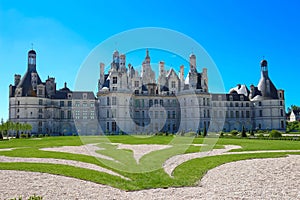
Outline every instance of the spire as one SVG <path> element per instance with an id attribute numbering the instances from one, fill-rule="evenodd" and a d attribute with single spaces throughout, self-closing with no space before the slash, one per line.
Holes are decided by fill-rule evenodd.
<path id="1" fill-rule="evenodd" d="M 148 47 L 146 50 L 146 54 L 145 61 L 146 63 L 150 63 L 150 59 Z"/>

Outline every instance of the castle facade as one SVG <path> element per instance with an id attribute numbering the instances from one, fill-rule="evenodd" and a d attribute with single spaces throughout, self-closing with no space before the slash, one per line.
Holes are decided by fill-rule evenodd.
<path id="1" fill-rule="evenodd" d="M 22 123 L 30 123 L 33 127 L 32 133 L 55 134 L 71 134 L 75 133 L 82 134 L 137 133 L 150 133 L 163 132 L 176 133 L 182 131 L 201 131 L 205 129 L 212 132 L 238 130 L 244 128 L 248 130 L 267 129 L 285 130 L 285 110 L 284 91 L 276 88 L 268 74 L 268 64 L 266 60 L 261 61 L 260 65 L 261 77 L 257 86 L 251 85 L 249 88 L 245 85 L 238 84 L 236 88 L 232 88 L 227 94 L 217 94 L 209 92 L 208 69 L 204 68 L 198 73 L 199 68 L 196 64 L 196 56 L 192 54 L 189 58 L 189 71 L 186 76 L 184 72 L 185 66 L 180 66 L 179 74 L 173 69 L 166 70 L 164 61 L 159 62 L 158 77 L 151 66 L 150 55 L 148 49 L 142 64 L 142 68 L 140 72 L 130 65 L 126 66 L 126 55 L 121 54 L 117 51 L 113 52 L 112 59 L 108 71 L 105 71 L 105 64 L 100 63 L 100 72 L 98 84 L 98 91 L 96 95 L 91 91 L 71 91 L 65 83 L 64 88 L 56 89 L 55 77 L 48 77 L 47 81 L 42 82 L 36 69 L 36 53 L 33 49 L 28 54 L 28 64 L 27 71 L 23 77 L 17 74 L 15 76 L 14 84 L 9 86 L 9 120 Z"/>

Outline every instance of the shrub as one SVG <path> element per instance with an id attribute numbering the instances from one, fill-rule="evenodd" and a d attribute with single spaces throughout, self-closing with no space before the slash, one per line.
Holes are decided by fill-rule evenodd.
<path id="1" fill-rule="evenodd" d="M 27 135 L 25 134 L 21 134 L 21 138 L 27 138 Z"/>
<path id="2" fill-rule="evenodd" d="M 229 133 L 233 136 L 237 136 L 239 132 L 237 130 L 233 130 Z"/>
<path id="3" fill-rule="evenodd" d="M 220 132 L 220 137 L 224 137 L 224 133 L 222 132 Z"/>
<path id="4" fill-rule="evenodd" d="M 45 136 L 43 134 L 39 134 L 38 137 L 40 138 Z"/>
<path id="5" fill-rule="evenodd" d="M 264 136 L 262 133 L 258 135 L 258 137 L 263 138 Z"/>
<path id="6" fill-rule="evenodd" d="M 282 137 L 282 136 L 281 132 L 280 132 L 276 130 L 272 130 L 269 134 L 269 137 L 275 138 Z"/>

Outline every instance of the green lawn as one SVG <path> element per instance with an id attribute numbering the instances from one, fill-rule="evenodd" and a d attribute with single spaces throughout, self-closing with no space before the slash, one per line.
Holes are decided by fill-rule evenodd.
<path id="1" fill-rule="evenodd" d="M 48 137 L 40 139 L 13 139 L 9 141 L 0 141 L 0 148 L 17 148 L 11 151 L 0 151 L 0 155 L 15 157 L 55 158 L 73 160 L 95 164 L 109 169 L 129 178 L 131 180 L 125 180 L 119 177 L 91 170 L 71 166 L 52 164 L 24 163 L 0 163 L 0 169 L 6 169 L 32 171 L 43 172 L 68 176 L 103 184 L 126 190 L 137 190 L 151 188 L 176 186 L 193 186 L 208 170 L 225 163 L 244 159 L 263 158 L 278 157 L 285 156 L 289 154 L 300 154 L 300 153 L 259 153 L 251 154 L 223 155 L 194 159 L 186 162 L 178 166 L 173 173 L 173 178 L 168 176 L 161 167 L 165 160 L 172 156 L 180 154 L 199 152 L 203 147 L 190 145 L 191 143 L 200 144 L 204 142 L 208 144 L 216 142 L 216 139 L 209 139 L 185 137 L 165 136 L 142 137 L 124 136 L 110 136 L 106 137 L 94 136 L 78 137 L 72 136 L 68 137 Z M 238 139 L 220 138 L 214 148 L 222 148 L 226 145 L 238 145 L 243 148 L 234 151 L 276 150 L 300 150 L 300 141 L 263 140 L 249 139 Z M 98 150 L 98 153 L 114 158 L 117 162 L 100 159 L 90 156 L 67 153 L 45 151 L 39 150 L 39 148 L 59 146 L 77 146 L 89 143 L 98 143 L 96 144 L 104 150 Z M 133 152 L 130 150 L 125 150 L 117 149 L 117 145 L 111 143 L 136 144 L 159 144 L 170 145 L 173 147 L 157 151 L 152 152 L 142 157 L 137 165 L 133 157 Z"/>

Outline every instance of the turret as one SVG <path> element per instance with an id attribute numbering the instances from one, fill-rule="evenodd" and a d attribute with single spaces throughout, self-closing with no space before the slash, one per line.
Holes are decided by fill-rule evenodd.
<path id="1" fill-rule="evenodd" d="M 121 54 L 120 57 L 119 64 L 120 62 L 120 67 L 122 72 L 126 72 L 126 58 L 125 54 Z"/>
<path id="2" fill-rule="evenodd" d="M 159 64 L 159 76 L 165 76 L 165 70 L 164 65 L 164 61 L 160 61 Z"/>
<path id="3" fill-rule="evenodd" d="M 14 77 L 14 86 L 17 86 L 19 84 L 21 79 L 21 75 L 17 74 L 15 74 Z"/>
<path id="4" fill-rule="evenodd" d="M 274 85 L 268 75 L 268 64 L 266 60 L 262 60 L 260 64 L 261 66 L 261 78 L 259 82 L 257 88 L 261 91 L 262 97 L 264 97 L 266 99 L 278 99 L 278 95 L 276 87 Z"/>
<path id="5" fill-rule="evenodd" d="M 192 73 L 197 71 L 196 68 L 196 56 L 193 54 L 191 54 L 189 58 L 190 58 L 190 63 L 189 61 L 190 67 L 190 72 L 192 72 Z"/>
<path id="6" fill-rule="evenodd" d="M 28 53 L 28 72 L 36 72 L 36 52 L 34 50 L 30 50 Z"/>

